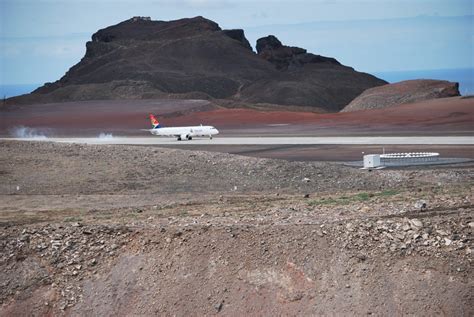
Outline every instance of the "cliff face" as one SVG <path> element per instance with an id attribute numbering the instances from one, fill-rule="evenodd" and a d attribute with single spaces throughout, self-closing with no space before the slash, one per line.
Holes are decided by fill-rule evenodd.
<path id="1" fill-rule="evenodd" d="M 24 103 L 95 99 L 177 98 L 228 99 L 252 103 L 264 103 L 315 107 L 325 111 L 338 111 L 367 88 L 385 84 L 385 82 L 371 75 L 357 72 L 351 68 L 342 65 L 335 59 L 307 53 L 305 49 L 285 46 L 273 35 L 257 40 L 257 53 L 253 52 L 243 30 L 223 30 L 214 22 L 201 17 L 170 21 L 153 21 L 141 18 L 133 18 L 101 30 L 92 35 L 92 40 L 86 43 L 86 54 L 79 63 L 75 65 L 58 81 L 46 84 L 29 95 L 10 99 L 10 103 Z"/>
<path id="2" fill-rule="evenodd" d="M 306 49 L 295 47 L 284 46 L 275 36 L 271 35 L 258 39 L 256 47 L 258 55 L 275 65 L 277 69 L 281 70 L 296 69 L 306 64 L 313 64 L 322 63 L 331 64 L 339 66 L 341 65 L 336 59 L 307 53 Z"/>
<path id="3" fill-rule="evenodd" d="M 342 110 L 342 112 L 348 112 L 361 110 L 385 108 L 389 107 L 432 99 L 459 96 L 459 84 L 454 82 L 434 80 L 419 79 L 421 80 L 410 80 L 368 89 L 365 91 Z"/>

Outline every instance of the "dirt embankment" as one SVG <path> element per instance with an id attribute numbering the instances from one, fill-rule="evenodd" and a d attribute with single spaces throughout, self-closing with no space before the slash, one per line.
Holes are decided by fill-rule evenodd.
<path id="1" fill-rule="evenodd" d="M 0 182 L 11 186 L 3 186 L 0 204 L 0 228 L 1 315 L 157 315 L 204 315 L 283 314 L 288 315 L 362 314 L 473 315 L 472 292 L 473 169 L 469 167 L 444 169 L 363 171 L 328 163 L 305 163 L 243 157 L 223 154 L 127 146 L 92 146 L 40 143 L 2 142 L 0 154 Z"/>

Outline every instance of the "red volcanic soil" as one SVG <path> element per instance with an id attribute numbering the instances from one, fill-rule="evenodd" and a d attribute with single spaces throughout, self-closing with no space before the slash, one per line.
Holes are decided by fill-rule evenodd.
<path id="1" fill-rule="evenodd" d="M 215 125 L 223 135 L 332 135 L 363 134 L 367 135 L 388 134 L 402 135 L 413 134 L 474 134 L 474 98 L 453 97 L 426 101 L 389 108 L 343 113 L 321 114 L 310 112 L 272 111 L 261 111 L 250 109 L 218 109 L 207 101 L 187 100 L 151 100 L 89 101 L 26 106 L 0 110 L 0 134 L 7 136 L 14 127 L 23 126 L 40 129 L 46 129 L 55 135 L 93 135 L 101 132 L 112 133 L 119 135 L 142 135 L 147 132 L 139 130 L 151 128 L 147 115 L 152 112 L 158 116 L 163 126 L 201 125 Z"/>
<path id="2" fill-rule="evenodd" d="M 192 113 L 196 111 L 207 111 L 216 107 L 204 100 L 163 100 L 113 100 L 69 102 L 10 107 L 6 109 L 0 109 L 0 135 L 8 135 L 17 127 L 35 128 L 41 133 L 57 135 L 90 135 L 102 132 L 124 134 L 122 135 L 144 134 L 139 130 L 151 128 L 149 118 L 150 113 L 158 114 L 164 118 L 178 116 L 184 113 Z"/>
<path id="3" fill-rule="evenodd" d="M 474 132 L 474 98 L 455 97 L 451 98 L 436 99 L 384 109 L 378 109 L 344 113 L 319 114 L 308 112 L 294 112 L 278 111 L 264 112 L 248 109 L 219 109 L 177 117 L 172 119 L 170 123 L 180 125 L 203 123 L 217 126 L 223 129 L 229 129 L 236 133 L 238 129 L 260 129 L 266 125 L 268 130 L 281 133 L 291 133 L 291 131 L 298 133 L 323 132 L 330 134 L 344 134 L 344 132 L 357 132 L 366 133 L 387 132 L 403 134 L 407 132 L 447 132 L 469 134 Z"/>
<path id="4" fill-rule="evenodd" d="M 321 115 L 313 112 L 300 112 L 278 111 L 260 111 L 249 109 L 238 108 L 236 109 L 219 109 L 172 118 L 169 122 L 182 125 L 187 124 L 196 124 L 196 122 L 204 122 L 207 124 L 219 125 L 227 127 L 252 126 L 263 124 L 270 125 L 295 124 L 309 124 L 314 123 L 321 119 Z"/>

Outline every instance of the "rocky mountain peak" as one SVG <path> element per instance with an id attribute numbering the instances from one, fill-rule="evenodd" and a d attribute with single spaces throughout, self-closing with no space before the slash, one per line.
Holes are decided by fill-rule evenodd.
<path id="1" fill-rule="evenodd" d="M 322 111 L 338 111 L 366 89 L 387 83 L 371 75 L 357 72 L 332 58 L 311 54 L 302 48 L 283 45 L 276 36 L 270 35 L 257 40 L 257 54 L 252 49 L 242 29 L 222 30 L 216 22 L 200 16 L 169 21 L 155 21 L 148 17 L 135 17 L 97 31 L 86 44 L 86 54 L 78 63 L 70 68 L 62 78 L 53 83 L 47 83 L 27 96 L 15 98 L 12 102 L 43 102 L 110 99 L 172 98 L 193 99 L 227 99 L 240 102 L 312 107 Z"/>
<path id="2" fill-rule="evenodd" d="M 270 35 L 259 39 L 258 38 L 256 47 L 258 55 L 275 65 L 278 70 L 283 70 L 299 68 L 306 64 L 317 63 L 327 63 L 337 65 L 341 65 L 336 59 L 308 53 L 307 50 L 302 48 L 283 45 L 278 38 L 273 35 Z"/>
<path id="3" fill-rule="evenodd" d="M 282 43 L 278 40 L 278 38 L 273 35 L 268 35 L 268 36 L 258 39 L 256 45 L 256 49 L 258 54 L 262 53 L 265 51 L 278 49 L 282 47 Z"/>
<path id="4" fill-rule="evenodd" d="M 243 30 L 241 29 L 230 29 L 228 30 L 223 30 L 223 33 L 229 37 L 236 40 L 242 44 L 245 47 L 252 51 L 252 48 L 249 42 L 246 38 Z"/>
<path id="5" fill-rule="evenodd" d="M 115 25 L 100 30 L 92 35 L 92 42 L 110 42 L 124 40 L 149 40 L 160 39 L 171 34 L 182 36 L 193 36 L 199 33 L 208 32 L 220 31 L 221 29 L 218 24 L 201 16 L 191 18 L 187 18 L 171 21 L 155 21 L 147 17 L 134 17 Z"/>

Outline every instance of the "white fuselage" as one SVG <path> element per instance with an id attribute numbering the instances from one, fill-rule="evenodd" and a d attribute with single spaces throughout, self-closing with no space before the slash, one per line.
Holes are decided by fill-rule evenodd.
<path id="1" fill-rule="evenodd" d="M 189 126 L 187 127 L 165 127 L 150 129 L 151 134 L 158 136 L 176 137 L 180 140 L 188 139 L 192 139 L 192 137 L 208 137 L 212 138 L 213 135 L 217 135 L 219 132 L 215 127 L 211 126 Z"/>

